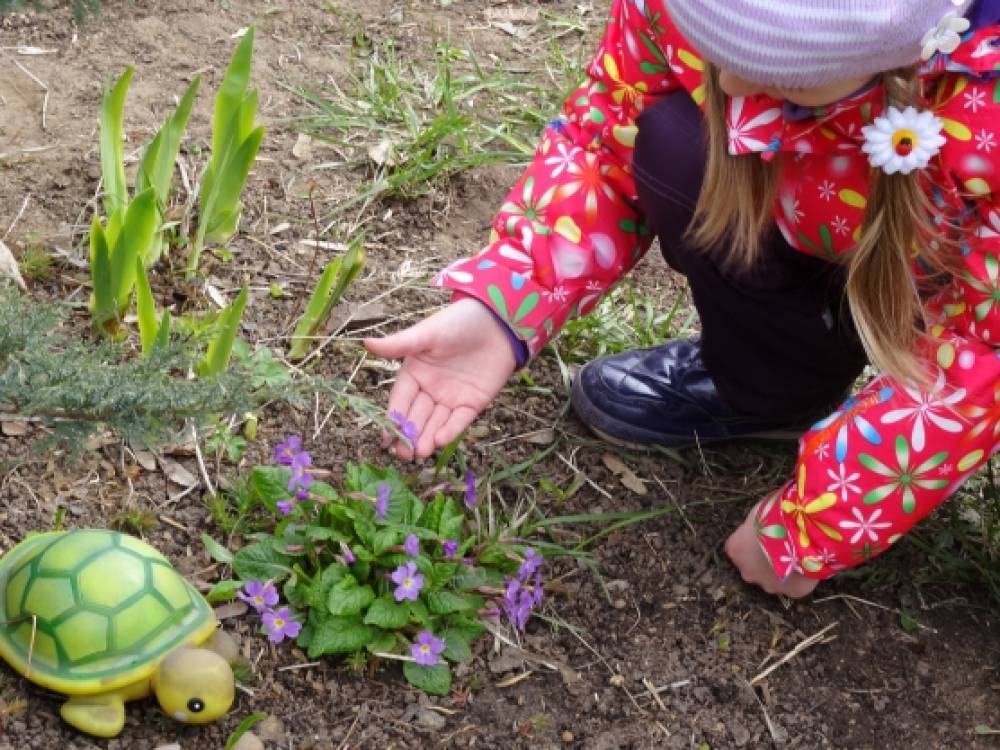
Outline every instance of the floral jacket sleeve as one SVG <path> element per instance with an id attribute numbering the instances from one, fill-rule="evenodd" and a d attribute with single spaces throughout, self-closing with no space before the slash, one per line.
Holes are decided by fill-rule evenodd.
<path id="1" fill-rule="evenodd" d="M 527 346 L 534 356 L 571 316 L 588 312 L 603 293 L 641 258 L 651 242 L 638 212 L 630 163 L 638 113 L 658 97 L 687 83 L 690 89 L 700 85 L 701 64 L 693 54 L 670 44 L 668 23 L 659 0 L 615 0 L 604 37 L 584 81 L 563 105 L 563 116 L 551 123 L 542 137 L 535 158 L 506 199 L 493 223 L 491 242 L 479 256 L 458 261 L 440 273 L 434 283 L 478 298 L 495 312 Z"/>
<path id="2" fill-rule="evenodd" d="M 958 226 L 963 269 L 927 304 L 931 325 L 921 354 L 931 367 L 932 385 L 921 391 L 880 376 L 803 436 L 794 479 L 759 503 L 754 512 L 758 536 L 780 577 L 795 572 L 823 579 L 883 552 L 950 495 L 1000 447 L 1000 154 L 995 133 L 1000 124 L 1000 80 L 991 71 L 1000 67 L 1000 26 L 979 31 L 949 58 L 941 55 L 929 65 L 928 76 L 942 74 L 932 108 L 942 121 L 947 141 L 927 174 L 935 186 L 929 191 L 936 212 Z"/>

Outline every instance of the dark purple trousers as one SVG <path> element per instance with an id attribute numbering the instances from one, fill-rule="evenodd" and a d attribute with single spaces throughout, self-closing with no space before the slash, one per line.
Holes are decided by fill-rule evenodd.
<path id="1" fill-rule="evenodd" d="M 725 401 L 741 412 L 793 420 L 821 416 L 841 400 L 867 361 L 851 321 L 844 293 L 844 268 L 790 247 L 776 227 L 765 237 L 763 257 L 749 270 L 725 266 L 726 246 L 698 249 L 684 239 L 703 180 L 706 152 L 702 113 L 685 91 L 678 91 L 663 98 L 640 115 L 632 165 L 641 207 L 658 239 L 663 256 L 671 267 L 686 276 L 700 320 L 703 360 Z"/>

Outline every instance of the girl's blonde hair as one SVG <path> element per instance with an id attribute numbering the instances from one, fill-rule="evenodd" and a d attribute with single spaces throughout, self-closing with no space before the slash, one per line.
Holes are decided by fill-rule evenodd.
<path id="1" fill-rule="evenodd" d="M 924 309 L 911 267 L 917 253 L 934 271 L 947 272 L 955 270 L 955 243 L 941 236 L 931 224 L 930 203 L 920 183 L 921 170 L 890 175 L 879 169 L 872 169 L 871 188 L 856 247 L 845 259 L 847 270 L 846 295 L 859 337 L 872 363 L 883 372 L 908 384 L 926 385 L 930 376 L 916 354 L 917 344 L 925 328 Z M 707 248 L 726 242 L 732 248 L 727 262 L 746 267 L 761 254 L 763 237 L 772 223 L 781 156 L 768 163 L 759 158 L 733 157 L 728 153 L 727 97 L 718 84 L 718 69 L 709 65 L 705 77 L 708 154 L 705 177 L 688 235 L 700 247 Z M 887 105 L 901 108 L 916 101 L 919 84 L 912 70 L 883 73 Z"/>

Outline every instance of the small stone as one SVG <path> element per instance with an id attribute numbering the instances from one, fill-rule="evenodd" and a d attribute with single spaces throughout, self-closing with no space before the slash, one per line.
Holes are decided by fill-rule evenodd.
<path id="1" fill-rule="evenodd" d="M 248 731 L 242 735 L 232 748 L 232 750 L 265 750 L 265 746 L 261 739 L 256 734 Z"/>
<path id="2" fill-rule="evenodd" d="M 160 745 L 155 748 L 155 750 L 181 750 L 180 744 L 176 743 L 165 745 Z M 241 750 L 247 750 L 246 748 Z"/>
<path id="3" fill-rule="evenodd" d="M 618 688 L 623 687 L 625 683 L 625 679 L 623 675 L 619 674 L 614 674 L 609 680 L 609 684 L 614 687 Z"/>
<path id="4" fill-rule="evenodd" d="M 438 730 L 443 729 L 446 724 L 446 718 L 437 712 L 428 709 L 420 708 L 416 711 L 416 719 L 419 724 L 433 730 Z"/>
<path id="5" fill-rule="evenodd" d="M 277 743 L 283 743 L 286 739 L 286 732 L 281 720 L 274 716 L 270 716 L 256 725 L 256 732 L 259 737 L 266 742 Z"/>
<path id="6" fill-rule="evenodd" d="M 564 743 L 569 743 L 573 742 L 575 738 L 573 732 L 566 730 L 562 732 L 561 738 Z"/>
<path id="7" fill-rule="evenodd" d="M 614 600 L 613 604 L 614 608 L 619 609 L 624 609 L 627 605 L 626 599 L 619 598 Z"/>
<path id="8" fill-rule="evenodd" d="M 737 720 L 733 720 L 729 725 L 729 729 L 732 735 L 735 747 L 744 747 L 750 743 L 752 737 L 750 732 L 742 723 Z"/>

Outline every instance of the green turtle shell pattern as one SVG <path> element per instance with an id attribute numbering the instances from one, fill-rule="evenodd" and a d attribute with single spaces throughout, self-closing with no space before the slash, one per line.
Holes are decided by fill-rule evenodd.
<path id="1" fill-rule="evenodd" d="M 78 531 L 46 533 L 27 538 L 0 560 L 0 653 L 20 672 L 36 682 L 65 693 L 90 693 L 135 681 L 149 675 L 164 655 L 186 642 L 201 642 L 215 629 L 215 616 L 204 597 L 158 552 L 143 541 L 114 531 L 87 529 Z"/>

